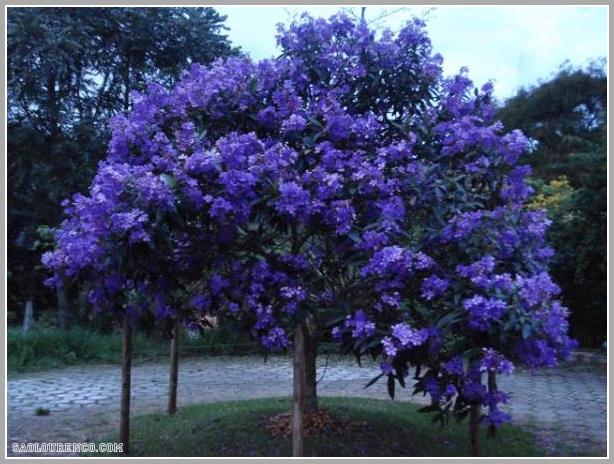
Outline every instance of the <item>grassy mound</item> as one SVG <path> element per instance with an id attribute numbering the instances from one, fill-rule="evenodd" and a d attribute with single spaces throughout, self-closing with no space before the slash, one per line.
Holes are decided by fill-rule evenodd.
<path id="1" fill-rule="evenodd" d="M 131 456 L 291 456 L 291 439 L 271 432 L 270 420 L 291 408 L 291 400 L 274 398 L 193 405 L 181 408 L 175 416 L 171 417 L 161 414 L 152 414 L 134 418 L 132 424 Z M 320 407 L 338 422 L 346 425 L 342 434 L 322 426 L 322 432 L 305 438 L 305 456 L 469 456 L 466 421 L 458 425 L 452 421 L 444 428 L 431 422 L 432 415 L 417 412 L 418 406 L 409 403 L 367 399 L 330 397 L 320 399 Z M 531 434 L 517 427 L 503 426 L 495 439 L 481 436 L 482 456 L 544 456 L 544 451 L 537 446 Z M 114 435 L 103 441 L 117 441 Z"/>

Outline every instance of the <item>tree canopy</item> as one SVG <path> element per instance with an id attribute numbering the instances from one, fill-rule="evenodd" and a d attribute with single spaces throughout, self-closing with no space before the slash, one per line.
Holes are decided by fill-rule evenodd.
<path id="1" fill-rule="evenodd" d="M 344 350 L 381 359 L 381 376 L 387 376 L 391 396 L 396 382 L 405 385 L 411 367 L 416 367 L 414 391 L 431 395 L 431 411 L 464 417 L 473 405 L 488 405 L 487 423 L 496 426 L 510 418 L 497 408 L 508 396 L 493 385 L 483 385 L 483 374 L 510 373 L 516 363 L 530 367 L 553 366 L 576 345 L 568 336 L 567 310 L 557 299 L 560 289 L 550 278 L 547 265 L 554 252 L 543 239 L 549 222 L 543 211 L 524 208 L 532 189 L 524 182 L 531 168 L 518 162 L 529 143 L 518 129 L 507 133 L 495 117 L 491 84 L 476 88 L 465 74 L 443 77 L 441 56 L 434 54 L 422 21 L 414 19 L 397 33 L 374 34 L 365 23 L 340 14 L 326 20 L 305 15 L 278 33 L 281 57 L 256 63 L 247 58 L 220 59 L 209 65 L 194 64 L 170 89 L 154 83 L 133 98 L 132 111 L 114 118 L 109 149 L 87 194 L 79 194 L 64 203 L 67 218 L 55 233 L 56 249 L 44 255 L 44 264 L 56 273 L 49 283 L 59 285 L 66 278 L 83 276 L 95 284 L 89 298 L 101 309 L 137 317 L 152 310 L 161 319 L 178 316 L 172 280 L 181 277 L 180 289 L 195 311 L 215 311 L 255 334 L 268 350 L 289 347 L 291 334 L 313 317 Z"/>

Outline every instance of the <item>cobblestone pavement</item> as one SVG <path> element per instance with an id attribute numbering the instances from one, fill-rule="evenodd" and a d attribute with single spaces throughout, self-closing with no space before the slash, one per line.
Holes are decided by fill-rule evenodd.
<path id="1" fill-rule="evenodd" d="M 15 376 L 8 380 L 8 450 L 14 442 L 79 442 L 99 439 L 117 429 L 119 413 L 120 367 L 113 364 L 57 369 Z M 535 432 L 540 442 L 551 454 L 606 455 L 606 365 L 577 365 L 531 372 L 519 370 L 510 376 L 499 378 L 500 388 L 510 394 L 511 399 L 507 409 L 518 423 Z M 291 360 L 286 357 L 271 357 L 266 362 L 256 357 L 216 357 L 205 359 L 187 358 L 180 363 L 179 404 L 184 404 L 277 396 L 289 396 L 291 392 Z M 352 359 L 331 359 L 325 367 L 326 358 L 321 357 L 318 375 L 324 374 L 318 388 L 319 395 L 336 396 L 353 396 L 388 399 L 385 382 L 380 382 L 366 389 L 362 388 L 379 370 L 374 364 L 358 367 Z M 166 403 L 168 376 L 168 364 L 144 364 L 133 368 L 132 411 L 134 415 L 163 411 Z M 419 402 L 424 401 L 422 397 L 412 397 L 408 391 L 400 391 L 397 399 Z M 35 411 L 39 406 L 50 411 L 48 416 L 37 416 Z M 555 444 L 565 442 L 565 450 L 559 449 Z"/>

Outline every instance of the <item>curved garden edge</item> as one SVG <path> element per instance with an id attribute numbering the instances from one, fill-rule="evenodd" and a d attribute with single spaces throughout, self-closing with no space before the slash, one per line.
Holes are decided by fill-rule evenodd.
<path id="1" fill-rule="evenodd" d="M 196 404 L 182 407 L 175 416 L 156 413 L 135 417 L 132 421 L 133 438 L 131 447 L 133 456 L 291 456 L 291 438 L 275 436 L 267 430 L 267 420 L 273 415 L 291 410 L 291 399 L 278 397 L 238 401 Z M 361 398 L 321 397 L 321 408 L 343 423 L 343 431 L 323 427 L 322 433 L 305 439 L 305 456 L 389 457 L 412 456 L 469 456 L 466 423 L 457 424 L 452 420 L 444 427 L 431 421 L 433 415 L 418 412 L 419 406 L 411 403 Z M 520 424 L 503 426 L 495 439 L 486 438 L 486 429 L 482 430 L 483 456 L 518 457 L 552 456 L 552 444 L 559 453 L 570 451 L 562 436 L 557 443 L 546 443 L 536 427 Z M 101 441 L 108 442 L 113 441 L 112 435 Z M 595 451 L 587 449 L 588 455 Z"/>

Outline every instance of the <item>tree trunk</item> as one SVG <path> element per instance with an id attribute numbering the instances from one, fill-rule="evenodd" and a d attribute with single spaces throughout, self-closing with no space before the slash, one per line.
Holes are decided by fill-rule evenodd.
<path id="1" fill-rule="evenodd" d="M 480 456 L 479 435 L 479 427 L 480 421 L 481 407 L 479 403 L 470 405 L 469 430 L 469 438 L 470 448 L 472 456 L 476 457 Z"/>
<path id="2" fill-rule="evenodd" d="M 50 134 L 52 139 L 58 136 L 59 132 L 59 112 L 56 89 L 56 76 L 54 72 L 52 72 L 47 75 L 47 103 L 48 115 L 50 124 L 49 128 Z"/>
<path id="3" fill-rule="evenodd" d="M 130 63 L 129 59 L 125 67 L 123 79 L 124 79 L 124 88 L 123 103 L 124 111 L 127 112 L 130 108 L 130 95 L 131 89 L 130 80 L 131 72 Z"/>
<path id="4" fill-rule="evenodd" d="M 303 417 L 304 399 L 305 375 L 305 327 L 300 323 L 295 326 L 294 345 L 293 382 L 293 404 L 292 427 L 292 457 L 303 457 Z"/>
<path id="5" fill-rule="evenodd" d="M 177 406 L 178 371 L 179 355 L 179 346 L 180 328 L 179 319 L 177 318 L 174 323 L 172 331 L 172 335 L 170 351 L 170 370 L 169 387 L 168 410 L 168 415 L 176 414 Z"/>
<path id="6" fill-rule="evenodd" d="M 488 371 L 488 391 L 492 394 L 497 391 L 496 373 L 492 371 Z M 488 428 L 488 437 L 492 437 L 496 436 L 497 429 L 492 423 Z M 493 409 L 493 405 L 489 405 L 489 412 L 492 413 L 494 408 Z"/>
<path id="7" fill-rule="evenodd" d="M 80 321 L 87 320 L 89 312 L 88 307 L 89 302 L 88 301 L 88 292 L 87 288 L 80 288 L 78 295 L 78 320 Z"/>
<path id="8" fill-rule="evenodd" d="M 26 333 L 30 330 L 32 324 L 34 312 L 34 307 L 33 298 L 32 296 L 26 301 L 23 322 L 23 332 Z"/>
<path id="9" fill-rule="evenodd" d="M 61 330 L 66 330 L 68 326 L 68 320 L 70 311 L 69 307 L 68 294 L 66 287 L 64 285 L 56 287 L 56 294 L 58 309 L 58 325 Z"/>
<path id="10" fill-rule="evenodd" d="M 122 350 L 122 375 L 121 398 L 120 427 L 119 440 L 123 445 L 123 454 L 129 454 L 129 439 L 130 435 L 129 431 L 130 423 L 130 408 L 131 386 L 131 372 L 132 350 L 132 326 L 129 314 L 124 314 L 123 319 Z"/>
<path id="11" fill-rule="evenodd" d="M 305 377 L 304 400 L 304 414 L 309 415 L 318 411 L 317 390 L 317 368 L 316 364 L 317 358 L 317 341 L 312 334 L 306 334 L 305 339 Z"/>

